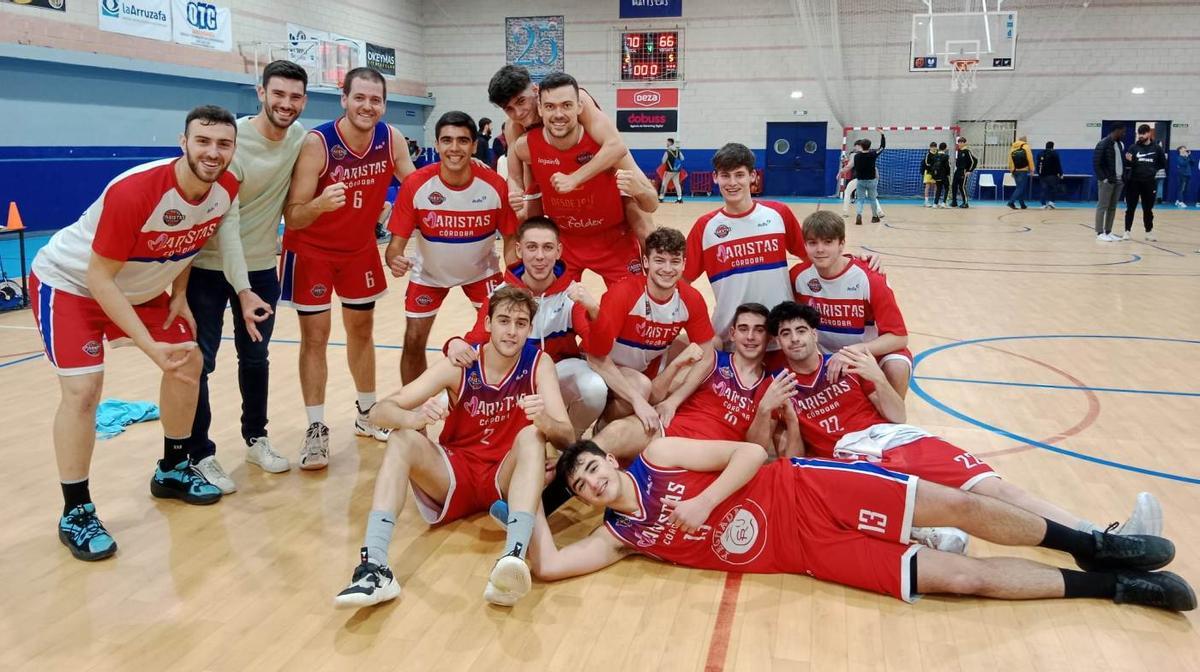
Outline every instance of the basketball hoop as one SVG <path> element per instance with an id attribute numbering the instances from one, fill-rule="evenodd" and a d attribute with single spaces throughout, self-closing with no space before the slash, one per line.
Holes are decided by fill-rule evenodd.
<path id="1" fill-rule="evenodd" d="M 976 89 L 976 73 L 979 59 L 973 58 L 958 58 L 950 60 L 952 77 L 951 86 L 951 91 L 956 91 L 965 93 Z"/>

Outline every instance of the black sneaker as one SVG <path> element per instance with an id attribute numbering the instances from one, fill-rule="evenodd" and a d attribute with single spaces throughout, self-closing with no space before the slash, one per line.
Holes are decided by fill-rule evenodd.
<path id="1" fill-rule="evenodd" d="M 150 486 L 151 494 L 156 497 L 178 499 L 190 504 L 203 505 L 212 504 L 220 500 L 222 493 L 219 487 L 210 483 L 186 459 L 169 469 L 165 469 L 161 459 L 157 464 Z"/>
<path id="2" fill-rule="evenodd" d="M 1009 202 L 1008 204 L 1007 202 L 1007 207 L 1011 209 L 1016 210 L 1017 208 L 1015 204 L 1011 202 Z"/>
<path id="3" fill-rule="evenodd" d="M 1089 557 L 1074 556 L 1078 566 L 1086 571 L 1096 571 L 1125 569 L 1146 571 L 1158 569 L 1170 563 L 1175 555 L 1175 548 L 1173 543 L 1165 538 L 1147 535 L 1116 535 L 1098 531 L 1092 531 L 1095 552 Z"/>
<path id="4" fill-rule="evenodd" d="M 1025 210 L 1023 209 L 1027 209 L 1027 207 L 1026 203 L 1022 202 L 1020 205 L 1020 209 Z"/>
<path id="5" fill-rule="evenodd" d="M 874 216 L 870 219 L 872 223 L 879 223 L 881 220 L 880 216 Z"/>
<path id="6" fill-rule="evenodd" d="M 117 545 L 95 513 L 95 506 L 91 502 L 74 507 L 60 518 L 59 529 L 59 539 L 71 552 L 75 558 L 86 561 L 98 561 L 114 555 L 117 550 Z"/>
<path id="7" fill-rule="evenodd" d="M 387 565 L 378 565 L 369 561 L 367 548 L 363 547 L 360 551 L 360 563 L 354 571 L 351 583 L 335 597 L 334 603 L 337 608 L 362 608 L 394 599 L 400 594 L 402 588 Z"/>
<path id="8" fill-rule="evenodd" d="M 856 215 L 855 225 L 862 225 L 862 216 L 860 215 Z"/>
<path id="9" fill-rule="evenodd" d="M 1116 592 L 1113 598 L 1115 604 L 1134 604 L 1155 607 L 1178 612 L 1195 610 L 1197 603 L 1196 595 L 1190 585 L 1179 576 L 1169 571 L 1155 572 L 1122 571 L 1116 573 Z"/>
<path id="10" fill-rule="evenodd" d="M 965 203 L 962 204 L 958 206 L 958 207 L 962 209 L 966 209 L 970 207 L 969 204 Z"/>

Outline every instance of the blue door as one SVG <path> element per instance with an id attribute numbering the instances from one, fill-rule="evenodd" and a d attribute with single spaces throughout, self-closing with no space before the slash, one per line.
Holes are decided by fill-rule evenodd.
<path id="1" fill-rule="evenodd" d="M 767 122 L 766 168 L 764 180 L 764 194 L 775 196 L 822 196 L 826 189 L 825 183 L 826 139 L 827 122 Z"/>

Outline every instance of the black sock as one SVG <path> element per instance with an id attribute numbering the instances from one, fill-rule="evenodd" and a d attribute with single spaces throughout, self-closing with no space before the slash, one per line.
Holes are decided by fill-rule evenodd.
<path id="1" fill-rule="evenodd" d="M 92 502 L 89 489 L 89 482 L 86 478 L 80 481 L 72 483 L 60 483 L 64 499 L 64 514 L 79 505 L 87 504 Z"/>
<path id="2" fill-rule="evenodd" d="M 180 463 L 188 459 L 186 446 L 187 438 L 170 438 L 164 437 L 164 449 L 162 461 L 162 465 L 165 469 L 169 469 L 173 468 Z"/>
<path id="3" fill-rule="evenodd" d="M 1046 523 L 1047 527 L 1045 537 L 1037 546 L 1066 552 L 1074 556 L 1091 557 L 1095 552 L 1095 543 L 1091 534 L 1072 529 L 1047 519 Z"/>
<path id="4" fill-rule="evenodd" d="M 1116 574 L 1104 572 L 1087 572 L 1064 569 L 1060 569 L 1063 578 L 1065 598 L 1102 598 L 1111 599 L 1115 596 L 1116 584 Z"/>
<path id="5" fill-rule="evenodd" d="M 548 516 L 559 508 L 574 496 L 566 486 L 565 482 L 557 478 L 544 488 L 542 495 L 542 504 L 545 515 Z"/>

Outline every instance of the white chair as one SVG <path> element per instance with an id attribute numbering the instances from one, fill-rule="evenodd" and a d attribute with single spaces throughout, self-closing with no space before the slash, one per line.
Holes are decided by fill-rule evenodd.
<path id="1" fill-rule="evenodd" d="M 981 173 L 977 182 L 976 197 L 977 200 L 981 198 L 981 192 L 983 188 L 993 188 L 993 198 L 996 198 L 997 194 L 997 186 L 995 182 L 993 173 Z"/>
<path id="2" fill-rule="evenodd" d="M 1001 200 L 1004 200 L 1005 194 L 1005 188 L 1009 187 L 1016 188 L 1016 182 L 1013 173 L 1009 172 L 1005 172 L 1003 177 L 1001 191 Z"/>

